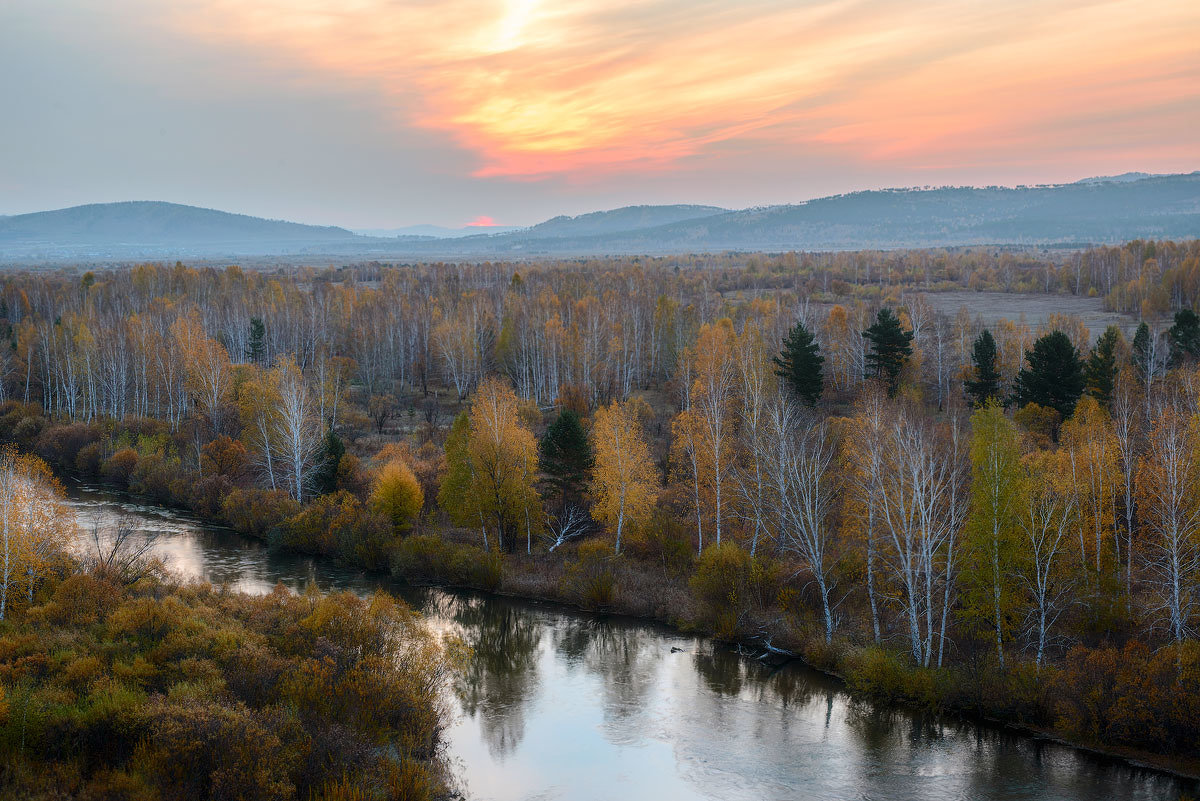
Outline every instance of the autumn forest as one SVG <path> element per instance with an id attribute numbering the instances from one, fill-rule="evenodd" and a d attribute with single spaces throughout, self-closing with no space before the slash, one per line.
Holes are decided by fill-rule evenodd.
<path id="1" fill-rule="evenodd" d="M 881 700 L 995 720 L 1179 767 L 1200 761 L 1200 245 L 1136 240 L 1122 246 L 1048 252 L 984 249 L 592 259 L 559 262 L 390 264 L 272 270 L 152 264 L 113 269 L 16 272 L 0 276 L 0 439 L 0 549 L 0 731 L 8 756 L 0 780 L 36 796 L 48 774 L 99 797 L 169 797 L 192 781 L 167 753 L 219 758 L 194 743 L 249 736 L 266 751 L 193 767 L 273 798 L 444 797 L 436 693 L 461 655 L 416 629 L 406 609 L 387 598 L 271 596 L 256 600 L 182 584 L 138 553 L 80 561 L 62 484 L 93 483 L 230 528 L 282 552 L 310 554 L 410 582 L 465 587 L 651 618 L 780 659 L 800 659 Z M 1064 302 L 1041 319 L 984 317 L 989 299 L 1036 295 Z M 163 654 L 151 644 L 174 626 L 205 646 Z M 356 795 L 338 778 L 351 769 L 369 773 L 375 795 Z M 16 718 L 17 698 L 48 711 L 34 723 Z M 33 762 L 25 742 L 48 744 Z"/>

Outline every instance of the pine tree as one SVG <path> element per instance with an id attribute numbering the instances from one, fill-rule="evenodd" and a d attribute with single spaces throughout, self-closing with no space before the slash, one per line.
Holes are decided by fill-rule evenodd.
<path id="1" fill-rule="evenodd" d="M 539 442 L 539 467 L 547 476 L 547 481 L 559 495 L 561 504 L 565 506 L 568 502 L 579 498 L 593 463 L 592 448 L 578 415 L 574 410 L 564 409 L 549 427 Z"/>
<path id="2" fill-rule="evenodd" d="M 1147 322 L 1141 321 L 1136 331 L 1132 343 L 1132 355 L 1135 366 L 1138 367 L 1139 374 L 1145 374 L 1144 367 L 1148 360 L 1148 356 L 1150 348 L 1150 332 Z"/>
<path id="3" fill-rule="evenodd" d="M 1200 357 L 1200 316 L 1190 309 L 1182 309 L 1174 315 L 1174 324 L 1168 329 L 1167 334 L 1170 350 L 1170 361 L 1172 365 L 1177 365 Z"/>
<path id="4" fill-rule="evenodd" d="M 1120 330 L 1114 326 L 1109 326 L 1097 341 L 1085 366 L 1085 379 L 1086 391 L 1102 405 L 1106 407 L 1110 404 L 1117 373 L 1117 349 L 1122 337 Z"/>
<path id="5" fill-rule="evenodd" d="M 1016 381 L 1016 401 L 1022 407 L 1032 403 L 1054 409 L 1065 419 L 1071 415 L 1084 389 L 1083 369 L 1076 349 L 1065 333 L 1056 330 L 1036 340 L 1032 350 L 1025 353 L 1029 366 L 1021 370 Z"/>
<path id="6" fill-rule="evenodd" d="M 907 360 L 912 354 L 912 333 L 903 329 L 899 320 L 890 308 L 884 307 L 879 311 L 875 322 L 862 334 L 870 343 L 871 349 L 866 358 L 868 368 L 870 375 L 886 380 L 889 395 L 894 395 L 898 387 L 900 375 Z"/>
<path id="7" fill-rule="evenodd" d="M 345 447 L 339 436 L 331 429 L 327 429 L 317 461 L 317 465 L 312 475 L 312 485 L 317 494 L 333 493 L 336 489 L 338 469 L 342 457 L 345 453 Z"/>
<path id="8" fill-rule="evenodd" d="M 814 406 L 820 398 L 823 390 L 822 366 L 825 359 L 819 354 L 819 347 L 812 333 L 804 326 L 803 322 L 798 321 L 784 340 L 782 352 L 772 360 L 777 368 L 774 373 L 783 379 L 796 396 L 810 406 Z"/>
<path id="9" fill-rule="evenodd" d="M 247 361 L 256 364 L 261 363 L 265 353 L 265 327 L 261 318 L 253 317 L 250 321 L 249 334 L 245 354 Z"/>
<path id="10" fill-rule="evenodd" d="M 989 330 L 984 329 L 973 343 L 972 357 L 974 378 L 963 382 L 969 400 L 977 407 L 984 407 L 989 399 L 999 400 L 1001 396 L 1001 374 L 998 368 L 998 356 L 996 343 Z"/>

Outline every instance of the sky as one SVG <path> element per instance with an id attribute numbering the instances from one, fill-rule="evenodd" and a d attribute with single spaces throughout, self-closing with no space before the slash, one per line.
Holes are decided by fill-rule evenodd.
<path id="1" fill-rule="evenodd" d="M 879 187 L 1053 183 L 1130 171 L 1191 172 L 1200 166 L 1200 1 L 1176 0 L 559 0 L 3 0 L 0 4 L 0 215 L 116 200 L 164 200 L 300 222 L 379 228 L 424 223 L 526 225 L 554 216 L 640 203 L 700 203 L 743 208 Z"/>

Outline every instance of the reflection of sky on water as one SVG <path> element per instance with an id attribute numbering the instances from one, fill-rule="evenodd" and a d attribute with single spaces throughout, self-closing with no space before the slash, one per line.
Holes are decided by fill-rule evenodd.
<path id="1" fill-rule="evenodd" d="M 471 667 L 455 685 L 456 718 L 447 731 L 450 757 L 458 764 L 470 798 L 482 801 L 582 801 L 814 799 L 1072 801 L 1177 799 L 1181 787 L 1169 778 L 1090 758 L 1072 750 L 970 725 L 854 702 L 823 676 L 795 667 L 774 671 L 707 642 L 652 625 L 580 615 L 507 599 L 401 587 L 322 560 L 270 553 L 263 545 L 227 531 L 200 526 L 180 515 L 79 488 L 71 498 L 84 528 L 98 515 L 103 529 L 121 514 L 136 514 L 142 527 L 162 532 L 155 549 L 177 572 L 249 592 L 265 592 L 280 582 L 300 592 L 312 581 L 322 589 L 349 589 L 363 594 L 384 585 L 421 609 L 436 629 L 460 634 L 476 653 Z"/>

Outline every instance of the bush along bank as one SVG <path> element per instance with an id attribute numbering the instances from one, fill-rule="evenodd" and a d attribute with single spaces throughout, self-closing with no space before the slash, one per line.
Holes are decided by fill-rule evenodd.
<path id="1" fill-rule="evenodd" d="M 442 732 L 447 722 L 441 698 L 453 663 L 438 640 L 406 606 L 382 593 L 364 601 L 349 593 L 296 595 L 282 588 L 261 597 L 146 576 L 130 583 L 121 576 L 94 569 L 71 572 L 43 583 L 34 602 L 0 623 L 0 796 L 38 801 L 66 798 L 153 801 L 172 799 L 255 799 L 259 801 L 339 801 L 353 799 L 432 801 L 447 797 L 450 778 L 442 753 Z"/>
<path id="2" fill-rule="evenodd" d="M 828 642 L 812 585 L 795 581 L 781 562 L 731 541 L 706 547 L 699 555 L 687 546 L 678 517 L 663 509 L 629 533 L 619 556 L 607 538 L 587 534 L 559 543 L 548 529 L 531 538 L 529 553 L 505 553 L 495 546 L 483 548 L 479 532 L 450 525 L 430 504 L 446 471 L 411 450 L 403 454 L 422 497 L 417 514 L 395 513 L 405 502 L 383 504 L 374 471 L 353 455 L 326 446 L 325 490 L 299 503 L 284 490 L 256 487 L 245 446 L 237 439 L 220 435 L 196 446 L 196 438 L 156 421 L 54 423 L 32 408 L 9 402 L 0 408 L 0 436 L 47 460 L 58 472 L 105 483 L 156 503 L 189 510 L 202 520 L 226 526 L 278 548 L 340 559 L 368 570 L 387 571 L 404 580 L 467 587 L 659 620 L 723 640 L 795 655 L 815 667 L 843 678 L 852 691 L 875 699 L 983 717 L 1054 734 L 1075 743 L 1115 751 L 1184 772 L 1197 773 L 1198 716 L 1191 713 L 1193 699 L 1200 700 L 1200 660 L 1192 643 L 1156 652 L 1133 638 L 1121 645 L 1080 646 L 1040 668 L 1021 662 L 1002 670 L 991 658 L 986 636 L 958 638 L 954 667 L 921 667 L 901 650 L 876 643 L 872 630 L 852 622 L 868 619 L 860 599 L 847 598 L 839 611 L 844 623 Z M 865 566 L 848 557 L 836 568 L 845 576 L 859 575 Z M 883 643 L 904 637 L 895 626 L 880 632 Z"/>

